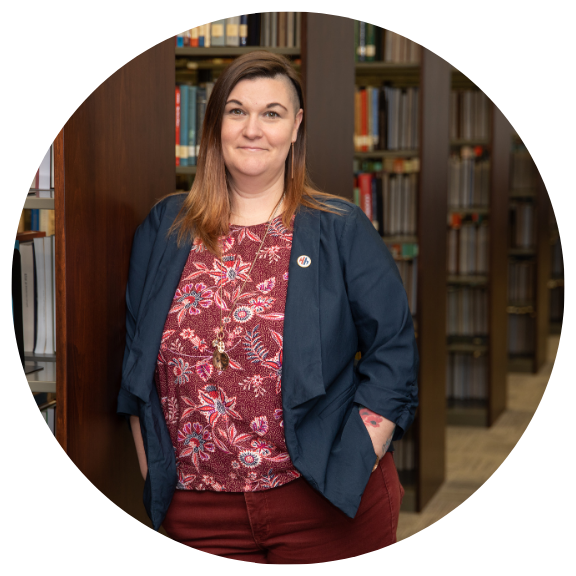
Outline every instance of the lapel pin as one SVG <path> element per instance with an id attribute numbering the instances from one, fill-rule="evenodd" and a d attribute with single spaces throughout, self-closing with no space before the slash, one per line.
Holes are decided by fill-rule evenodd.
<path id="1" fill-rule="evenodd" d="M 311 263 L 311 259 L 307 256 L 305 255 L 301 255 L 303 256 L 298 257 L 297 262 L 299 266 L 303 268 L 307 268 Z"/>

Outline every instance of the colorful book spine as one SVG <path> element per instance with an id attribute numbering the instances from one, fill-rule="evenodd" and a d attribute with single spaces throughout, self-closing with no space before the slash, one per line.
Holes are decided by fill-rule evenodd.
<path id="1" fill-rule="evenodd" d="M 375 41 L 375 25 L 368 23 L 366 23 L 366 61 L 374 61 L 375 59 L 376 48 Z"/>
<path id="2" fill-rule="evenodd" d="M 180 111 L 180 88 L 176 85 L 175 92 L 175 146 L 176 166 L 180 166 Z"/>
<path id="3" fill-rule="evenodd" d="M 226 19 L 222 19 L 216 21 L 212 23 L 211 28 L 211 46 L 216 47 L 225 45 L 226 37 Z"/>
<path id="4" fill-rule="evenodd" d="M 372 209 L 372 179 L 373 175 L 369 173 L 362 173 L 358 175 L 358 183 L 360 191 L 360 205 L 362 209 L 371 222 L 373 218 Z"/>
<path id="5" fill-rule="evenodd" d="M 189 30 L 190 38 L 190 47 L 199 47 L 199 27 L 193 27 L 195 28 Z"/>
<path id="6" fill-rule="evenodd" d="M 235 47 L 239 46 L 239 30 L 240 18 L 241 17 L 237 16 L 226 18 L 226 38 L 225 45 L 228 46 Z"/>
<path id="7" fill-rule="evenodd" d="M 188 116 L 189 126 L 188 149 L 188 164 L 191 166 L 196 166 L 197 162 L 196 145 L 196 120 L 197 98 L 197 86 L 189 86 Z"/>
<path id="8" fill-rule="evenodd" d="M 248 46 L 248 16 L 249 15 L 245 14 L 240 16 L 239 40 L 239 46 Z"/>
<path id="9" fill-rule="evenodd" d="M 180 85 L 180 107 L 181 111 L 180 118 L 180 166 L 188 166 L 188 158 L 189 154 L 188 150 L 189 130 L 189 94 L 187 85 Z"/>

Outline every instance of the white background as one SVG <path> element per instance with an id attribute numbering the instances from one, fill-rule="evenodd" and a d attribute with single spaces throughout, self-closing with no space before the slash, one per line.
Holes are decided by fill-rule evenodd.
<path id="1" fill-rule="evenodd" d="M 214 2 L 211 9 L 203 2 L 101 0 L 97 2 L 36 1 L 3 3 L 0 34 L 2 66 L 0 156 L 3 192 L 0 262 L 2 272 L 0 320 L 4 357 L 1 429 L 1 540 L 0 565 L 4 574 L 45 574 L 194 573 L 205 568 L 232 569 L 237 573 L 264 573 L 265 567 L 222 559 L 185 548 L 141 525 L 108 501 L 82 476 L 51 437 L 35 406 L 20 365 L 12 325 L 10 297 L 10 272 L 14 237 L 28 186 L 47 148 L 66 121 L 87 96 L 112 73 L 150 46 L 193 26 L 236 14 L 276 10 L 325 12 L 371 22 L 404 35 L 430 49 L 461 70 L 497 104 L 521 136 L 535 160 L 553 201 L 563 241 L 567 293 L 562 340 L 553 374 L 538 411 L 515 449 L 489 481 L 460 507 L 433 526 L 389 548 L 333 564 L 298 566 L 299 572 L 374 569 L 379 573 L 506 574 L 565 573 L 573 569 L 574 471 L 573 419 L 575 394 L 573 363 L 574 337 L 571 280 L 574 243 L 574 132 L 575 128 L 573 19 L 570 2 L 482 1 L 355 2 L 337 9 L 335 2 Z M 276 566 L 273 570 L 287 574 L 289 566 Z"/>

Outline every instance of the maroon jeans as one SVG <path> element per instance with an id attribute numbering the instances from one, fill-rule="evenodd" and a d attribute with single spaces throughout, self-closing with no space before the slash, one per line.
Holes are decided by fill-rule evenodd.
<path id="1" fill-rule="evenodd" d="M 395 467 L 392 453 L 387 452 L 376 470 L 371 474 L 355 518 L 351 519 L 313 488 L 301 477 L 282 486 L 258 492 L 232 493 L 176 490 L 163 524 L 166 533 L 173 539 L 193 548 L 219 556 L 256 563 L 289 564 L 326 562 L 352 557 L 380 549 L 396 542 L 396 533 L 400 506 L 404 493 Z"/>

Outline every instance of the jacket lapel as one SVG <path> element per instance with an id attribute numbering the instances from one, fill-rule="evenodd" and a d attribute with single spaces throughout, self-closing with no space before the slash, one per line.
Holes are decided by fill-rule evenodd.
<path id="1" fill-rule="evenodd" d="M 319 266 L 320 226 L 320 211 L 302 208 L 297 212 L 294 222 L 293 242 L 289 265 L 289 274 L 283 334 L 282 396 L 284 408 L 293 408 L 313 398 L 325 394 L 325 388 L 323 383 L 320 338 Z M 298 259 L 302 256 L 308 256 L 311 262 L 306 268 L 298 264 Z"/>

